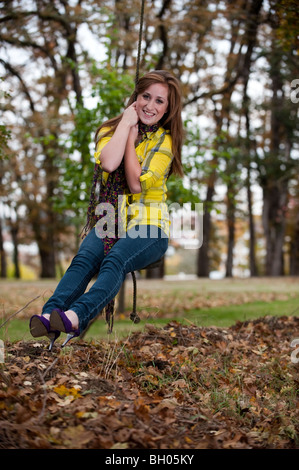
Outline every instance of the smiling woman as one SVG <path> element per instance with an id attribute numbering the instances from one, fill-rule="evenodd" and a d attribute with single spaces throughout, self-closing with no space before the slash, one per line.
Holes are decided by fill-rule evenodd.
<path id="1" fill-rule="evenodd" d="M 143 93 L 137 96 L 135 108 L 139 119 L 145 124 L 150 125 L 156 124 L 163 116 L 166 112 L 168 107 L 168 86 L 158 83 L 152 85 Z"/>
<path id="2" fill-rule="evenodd" d="M 167 192 L 166 182 L 171 172 L 182 176 L 181 153 L 183 129 L 181 115 L 181 93 L 179 81 L 169 72 L 160 70 L 147 73 L 137 81 L 135 89 L 124 112 L 120 115 L 102 124 L 96 133 L 95 171 L 85 232 L 89 232 L 53 295 L 43 307 L 41 316 L 35 315 L 30 319 L 30 333 L 35 337 L 46 335 L 51 338 L 51 347 L 62 331 L 69 335 L 65 343 L 85 330 L 90 322 L 105 308 L 109 331 L 112 332 L 114 299 L 120 288 L 127 273 L 142 269 L 160 259 L 167 250 L 169 234 L 169 216 L 166 202 Z M 85 292 L 88 284 L 96 274 L 98 278 L 89 291 Z M 110 211 L 100 210 L 110 204 L 114 210 Z M 108 233 L 107 227 L 111 228 L 111 224 L 116 228 Z"/>
<path id="3" fill-rule="evenodd" d="M 143 137 L 140 128 L 140 123 L 149 126 L 158 124 L 158 127 L 163 127 L 167 134 L 170 134 L 172 142 L 171 144 L 173 156 L 170 173 L 173 172 L 178 175 L 182 176 L 181 152 L 183 133 L 181 115 L 181 91 L 179 82 L 173 75 L 166 71 L 154 71 L 146 74 L 138 81 L 134 92 L 129 99 L 127 107 L 123 114 L 112 119 L 101 125 L 97 131 L 97 142 L 103 137 L 102 130 L 113 134 L 110 140 L 101 151 L 101 167 L 108 172 L 114 171 L 119 165 L 123 157 L 126 143 L 130 130 L 131 136 L 135 137 L 134 144 L 138 143 Z M 139 129 L 136 127 L 139 123 Z"/>

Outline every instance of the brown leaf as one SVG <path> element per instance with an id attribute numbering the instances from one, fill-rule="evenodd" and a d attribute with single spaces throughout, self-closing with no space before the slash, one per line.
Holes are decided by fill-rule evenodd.
<path id="1" fill-rule="evenodd" d="M 134 402 L 134 411 L 136 415 L 137 416 L 141 419 L 145 421 L 148 421 L 149 419 L 150 407 L 144 403 L 143 399 L 141 398 L 137 398 Z"/>
<path id="2" fill-rule="evenodd" d="M 65 446 L 74 449 L 80 449 L 84 448 L 87 443 L 93 439 L 93 433 L 89 431 L 85 430 L 85 428 L 81 425 L 77 425 L 79 426 L 71 426 L 65 429 L 61 434 L 61 438 L 64 442 Z"/>

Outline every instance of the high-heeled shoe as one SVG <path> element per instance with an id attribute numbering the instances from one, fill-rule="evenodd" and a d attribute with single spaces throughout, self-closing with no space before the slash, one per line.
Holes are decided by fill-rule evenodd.
<path id="1" fill-rule="evenodd" d="M 42 316 L 35 315 L 31 317 L 30 322 L 30 332 L 32 336 L 36 338 L 39 337 L 43 336 L 47 336 L 50 340 L 49 350 L 51 351 L 56 340 L 60 335 L 60 331 L 51 329 L 50 322 L 50 321 L 43 316 Z"/>
<path id="2" fill-rule="evenodd" d="M 80 330 L 78 329 L 74 330 L 72 326 L 72 323 L 66 315 L 65 312 L 59 309 L 55 309 L 51 312 L 50 319 L 50 325 L 52 330 L 58 330 L 67 334 L 67 338 L 62 345 L 63 348 L 72 338 L 80 336 Z"/>

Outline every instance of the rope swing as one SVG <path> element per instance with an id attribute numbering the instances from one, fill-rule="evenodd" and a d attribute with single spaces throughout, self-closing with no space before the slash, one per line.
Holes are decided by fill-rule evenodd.
<path id="1" fill-rule="evenodd" d="M 139 72 L 140 64 L 141 48 L 143 28 L 144 16 L 144 12 L 145 0 L 142 0 L 141 4 L 140 21 L 139 31 L 138 50 L 137 57 L 136 68 L 135 87 L 139 79 Z M 130 314 L 130 318 L 132 322 L 136 324 L 140 322 L 140 318 L 136 310 L 137 308 L 137 284 L 136 275 L 134 271 L 131 272 L 133 283 L 133 308 Z M 143 269 L 152 269 L 157 268 L 161 266 L 161 259 L 148 265 Z"/>
<path id="2" fill-rule="evenodd" d="M 141 48 L 143 32 L 144 12 L 145 0 L 141 0 L 141 5 L 140 17 L 139 30 L 138 48 L 137 53 L 136 70 L 135 81 L 135 86 L 137 85 L 139 78 L 140 61 L 141 53 Z M 133 309 L 130 315 L 130 318 L 132 322 L 136 324 L 140 322 L 140 318 L 136 311 L 137 297 L 137 286 L 136 275 L 134 271 L 131 272 L 133 283 Z M 137 96 L 135 96 L 136 100 Z"/>
<path id="3" fill-rule="evenodd" d="M 145 0 L 142 0 L 141 5 L 140 19 L 139 30 L 138 50 L 137 53 L 136 72 L 135 81 L 135 85 L 136 85 L 139 79 L 140 58 L 141 54 L 141 46 L 142 42 L 143 30 L 144 14 Z"/>

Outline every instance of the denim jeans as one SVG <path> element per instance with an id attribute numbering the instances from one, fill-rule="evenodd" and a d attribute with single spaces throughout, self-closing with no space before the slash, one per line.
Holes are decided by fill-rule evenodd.
<path id="1" fill-rule="evenodd" d="M 120 238 L 105 257 L 102 239 L 96 235 L 94 228 L 83 241 L 76 256 L 75 256 L 53 294 L 43 307 L 42 314 L 50 313 L 55 307 L 64 310 L 73 310 L 79 318 L 79 328 L 82 333 L 88 324 L 117 294 L 124 280 L 127 273 L 144 268 L 148 265 L 160 259 L 166 251 L 168 246 L 168 239 L 166 235 L 160 228 L 153 226 L 138 226 L 128 232 L 125 238 Z M 97 279 L 88 292 L 85 292 L 89 283 L 97 273 Z M 136 236 L 139 228 L 143 228 L 142 236 Z"/>

